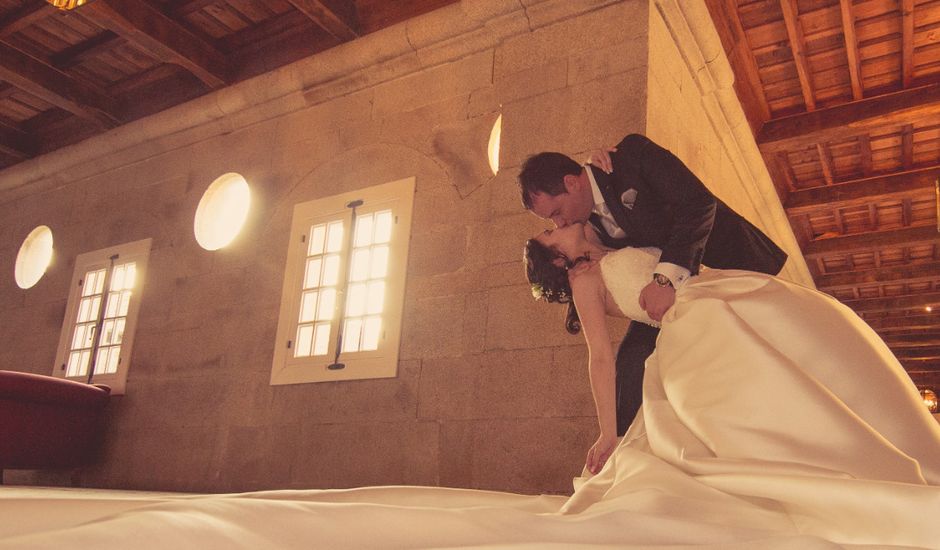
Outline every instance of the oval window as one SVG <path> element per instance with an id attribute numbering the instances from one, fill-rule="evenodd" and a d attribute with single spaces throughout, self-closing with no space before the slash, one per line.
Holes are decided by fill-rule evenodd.
<path id="1" fill-rule="evenodd" d="M 501 135 L 501 123 L 502 115 L 500 114 L 497 118 L 491 130 L 488 147 L 488 157 L 490 168 L 494 175 L 497 175 L 499 168 L 499 154 Z"/>
<path id="2" fill-rule="evenodd" d="M 15 281 L 20 288 L 27 289 L 35 285 L 42 277 L 51 261 L 53 253 L 53 236 L 49 227 L 42 225 L 32 230 L 21 245 L 15 263 Z"/>
<path id="3" fill-rule="evenodd" d="M 197 242 L 206 250 L 217 250 L 230 244 L 238 234 L 246 221 L 250 203 L 249 187 L 244 177 L 236 173 L 228 173 L 219 177 L 211 184 L 203 195 L 197 208 L 194 224 L 194 231 Z"/>

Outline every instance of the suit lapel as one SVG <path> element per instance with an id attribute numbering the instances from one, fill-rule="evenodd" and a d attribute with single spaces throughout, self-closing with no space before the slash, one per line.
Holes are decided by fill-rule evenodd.
<path id="1" fill-rule="evenodd" d="M 600 170 L 597 170 L 589 164 L 587 168 L 591 170 L 600 191 L 614 220 L 627 235 L 628 237 L 637 231 L 632 219 L 631 212 L 620 203 L 619 191 L 611 176 Z"/>

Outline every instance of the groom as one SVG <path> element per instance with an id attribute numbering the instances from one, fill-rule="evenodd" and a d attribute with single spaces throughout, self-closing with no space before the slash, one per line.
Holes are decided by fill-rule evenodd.
<path id="1" fill-rule="evenodd" d="M 654 320 L 659 320 L 674 302 L 676 289 L 697 273 L 702 263 L 713 268 L 740 269 L 777 274 L 782 268 L 788 256 L 762 232 L 714 196 L 696 176 L 674 155 L 642 135 L 632 134 L 624 138 L 610 155 L 612 171 L 608 173 L 590 164 L 583 166 L 561 153 L 542 152 L 527 159 L 519 175 L 523 203 L 527 209 L 561 227 L 574 223 L 591 223 L 605 246 L 620 249 L 628 246 L 661 248 L 662 254 L 652 279 L 640 294 L 640 304 Z M 617 399 L 618 435 L 625 433 L 641 405 L 643 371 L 646 358 L 652 353 L 659 329 L 632 321 L 617 354 Z"/>

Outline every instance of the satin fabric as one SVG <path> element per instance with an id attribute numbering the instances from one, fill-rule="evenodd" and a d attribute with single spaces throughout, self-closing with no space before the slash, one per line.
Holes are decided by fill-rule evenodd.
<path id="1" fill-rule="evenodd" d="M 600 474 L 576 480 L 577 491 L 569 498 L 440 488 L 388 487 L 327 491 L 275 491 L 228 495 L 190 495 L 0 487 L 0 548 L 202 548 L 501 548 L 524 549 L 725 548 L 734 549 L 939 548 L 936 523 L 940 515 L 940 426 L 926 411 L 906 374 L 881 340 L 849 310 L 821 293 L 755 273 L 710 271 L 692 279 L 677 294 L 676 304 L 665 316 L 657 347 L 646 366 L 643 409 Z"/>

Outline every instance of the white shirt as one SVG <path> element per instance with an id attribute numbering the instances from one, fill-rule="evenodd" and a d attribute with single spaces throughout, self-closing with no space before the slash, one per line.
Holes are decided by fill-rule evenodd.
<path id="1" fill-rule="evenodd" d="M 599 216 L 601 224 L 608 235 L 614 238 L 624 238 L 626 234 L 613 217 L 597 184 L 591 169 L 586 166 L 586 171 L 590 181 L 594 204 L 592 211 Z M 659 262 L 655 269 L 655 273 L 659 273 L 667 277 L 676 289 L 680 288 L 690 277 L 690 271 L 683 267 L 675 264 L 664 262 Z"/>

